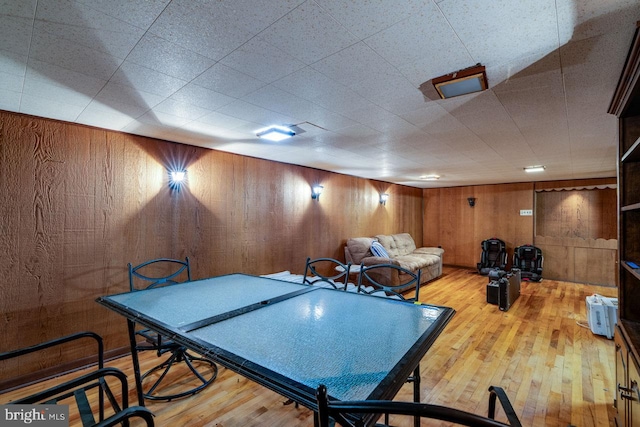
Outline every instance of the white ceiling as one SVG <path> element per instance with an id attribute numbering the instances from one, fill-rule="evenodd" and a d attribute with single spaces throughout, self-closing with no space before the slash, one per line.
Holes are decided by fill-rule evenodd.
<path id="1" fill-rule="evenodd" d="M 640 15 L 639 0 L 131 0 L 0 0 L 0 109 L 111 129 L 256 157 L 423 188 L 479 184 L 615 176 L 617 128 L 615 117 L 606 113 Z M 446 100 L 429 100 L 418 89 L 422 82 L 478 63 L 486 65 L 490 90 Z M 305 132 L 278 144 L 256 139 L 255 130 L 271 124 L 297 124 Z M 525 174 L 522 167 L 543 164 L 547 170 L 539 174 Z M 423 181 L 421 175 L 440 174 L 440 181 Z"/>

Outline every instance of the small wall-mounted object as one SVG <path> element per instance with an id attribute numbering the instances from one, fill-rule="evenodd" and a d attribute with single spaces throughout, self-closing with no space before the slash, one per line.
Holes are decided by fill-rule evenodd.
<path id="1" fill-rule="evenodd" d="M 389 197 L 389 194 L 385 193 L 381 193 L 383 194 L 380 194 L 380 204 L 385 205 Z"/>
<path id="2" fill-rule="evenodd" d="M 523 210 L 520 210 L 520 216 L 532 216 L 533 214 L 533 210 L 527 209 Z"/>
<path id="3" fill-rule="evenodd" d="M 476 198 L 472 197 L 468 197 L 467 200 L 469 204 L 470 207 L 474 207 L 475 205 Z"/>
<path id="4" fill-rule="evenodd" d="M 169 187 L 174 190 L 179 190 L 183 186 L 186 181 L 186 177 L 187 171 L 185 170 L 173 170 L 169 172 Z"/>
<path id="5" fill-rule="evenodd" d="M 312 199 L 319 200 L 319 198 L 322 192 L 324 187 L 320 185 L 316 185 L 312 187 L 312 196 L 311 194 Z"/>

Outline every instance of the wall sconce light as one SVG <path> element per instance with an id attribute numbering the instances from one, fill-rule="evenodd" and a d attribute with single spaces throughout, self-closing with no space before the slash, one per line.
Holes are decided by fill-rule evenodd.
<path id="1" fill-rule="evenodd" d="M 187 170 L 175 170 L 173 171 L 169 171 L 169 186 L 171 189 L 179 191 L 181 187 L 186 181 L 186 176 Z"/>
<path id="2" fill-rule="evenodd" d="M 383 194 L 380 194 L 380 204 L 385 205 L 389 197 L 389 194 L 385 193 L 381 193 Z"/>
<path id="3" fill-rule="evenodd" d="M 470 207 L 474 207 L 476 199 L 477 198 L 472 197 L 468 197 L 467 200 L 468 202 Z"/>
<path id="4" fill-rule="evenodd" d="M 319 199 L 324 187 L 319 185 L 316 185 L 312 187 L 312 199 L 320 200 Z"/>

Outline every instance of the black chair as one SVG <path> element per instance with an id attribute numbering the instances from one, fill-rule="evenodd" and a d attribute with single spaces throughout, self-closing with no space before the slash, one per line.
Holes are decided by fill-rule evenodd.
<path id="1" fill-rule="evenodd" d="M 355 415 L 379 414 L 414 416 L 414 426 L 420 426 L 420 418 L 435 419 L 467 426 L 492 427 L 504 426 L 521 427 L 521 424 L 505 392 L 499 387 L 490 386 L 489 390 L 490 394 L 488 409 L 488 418 L 452 408 L 437 405 L 409 402 L 385 401 L 329 401 L 325 385 L 320 385 L 316 392 L 318 411 L 317 415 L 319 427 L 330 427 L 330 418 L 343 427 L 354 427 L 359 424 Z M 510 424 L 505 424 L 495 420 L 496 406 L 496 398 L 500 403 Z M 376 424 L 376 426 L 385 426 L 386 424 Z"/>
<path id="2" fill-rule="evenodd" d="M 377 264 L 369 266 L 365 266 L 361 263 L 358 279 L 358 285 L 357 292 L 365 294 L 383 296 L 410 301 L 417 301 L 419 297 L 421 270 L 414 272 L 395 264 Z M 397 283 L 391 283 L 389 278 L 396 275 L 389 275 L 389 269 L 394 270 L 398 270 L 399 274 L 396 276 L 404 278 L 403 282 Z M 408 296 L 407 293 L 412 290 L 414 291 L 413 296 Z"/>
<path id="3" fill-rule="evenodd" d="M 12 404 L 23 404 L 27 405 L 44 404 L 62 404 L 71 406 L 74 402 L 83 426 L 102 427 L 113 426 L 118 424 L 127 425 L 129 419 L 136 418 L 141 418 L 145 421 L 147 426 L 154 426 L 153 414 L 146 408 L 138 406 L 128 407 L 128 386 L 126 374 L 116 368 L 104 367 L 103 346 L 102 337 L 92 332 L 80 332 L 21 349 L 0 353 L 0 361 L 7 360 L 83 339 L 92 339 L 96 343 L 97 363 L 97 368 L 88 373 L 25 397 L 7 403 Z M 109 382 L 119 384 L 121 398 L 119 402 L 109 386 Z M 98 401 L 91 403 L 91 399 L 95 394 L 97 388 Z M 106 406 L 107 401 L 110 405 L 110 410 Z M 107 416 L 108 411 L 111 415 Z"/>
<path id="4" fill-rule="evenodd" d="M 532 245 L 523 245 L 515 248 L 514 252 L 513 267 L 520 269 L 521 277 L 522 281 L 533 281 L 538 282 L 542 280 L 543 260 L 542 250 Z"/>
<path id="5" fill-rule="evenodd" d="M 303 280 L 303 284 L 314 285 L 319 285 L 329 287 L 340 290 L 346 290 L 348 284 L 349 272 L 351 267 L 351 263 L 344 264 L 337 260 L 330 258 L 319 258 L 315 259 L 307 258 Z M 329 274 L 325 272 L 331 272 L 336 274 Z"/>
<path id="6" fill-rule="evenodd" d="M 136 376 L 136 384 L 141 387 L 144 398 L 151 400 L 164 400 L 168 401 L 196 394 L 214 381 L 217 376 L 218 370 L 217 365 L 211 360 L 189 353 L 185 347 L 158 333 L 149 329 L 141 329 L 135 328 L 135 334 L 143 338 L 143 342 L 136 342 L 135 352 L 152 350 L 157 352 L 158 358 L 168 352 L 170 357 L 141 375 L 138 369 L 134 369 Z M 180 260 L 164 258 L 150 260 L 135 266 L 128 264 L 129 272 L 130 290 L 134 292 L 142 289 L 148 289 L 191 281 L 190 266 L 188 256 L 184 261 Z M 188 374 L 192 375 L 191 381 L 186 385 L 180 386 L 178 392 L 172 389 L 177 387 L 167 377 L 170 369 L 181 364 L 188 368 Z M 183 382 L 184 376 L 179 379 Z"/>
<path id="7" fill-rule="evenodd" d="M 506 245 L 504 241 L 495 237 L 484 240 L 481 244 L 482 249 L 480 262 L 477 265 L 478 272 L 482 275 L 488 275 L 490 271 L 494 269 L 505 270 L 507 263 L 507 254 Z"/>

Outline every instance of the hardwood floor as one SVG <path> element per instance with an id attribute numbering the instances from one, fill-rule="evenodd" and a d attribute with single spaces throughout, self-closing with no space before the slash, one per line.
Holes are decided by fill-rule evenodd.
<path id="1" fill-rule="evenodd" d="M 453 407 L 486 416 L 489 385 L 504 387 L 524 426 L 613 426 L 615 388 L 614 345 L 612 340 L 592 334 L 586 325 L 585 297 L 594 293 L 615 297 L 617 290 L 613 288 L 545 280 L 540 283 L 523 282 L 521 296 L 507 313 L 500 311 L 497 306 L 486 303 L 486 278 L 464 269 L 445 267 L 443 277 L 421 288 L 421 301 L 453 307 L 458 312 L 421 362 L 422 401 Z M 146 405 L 154 412 L 157 426 L 232 427 L 261 426 L 313 426 L 313 416 L 310 410 L 283 404 L 284 398 L 224 368 L 220 368 L 219 376 L 212 385 L 198 395 L 168 403 L 150 402 Z M 130 377 L 130 400 L 135 403 L 130 357 L 124 357 L 107 363 L 125 371 Z M 0 402 L 6 402 L 47 385 L 43 383 L 0 396 Z M 395 400 L 412 401 L 412 384 L 406 384 Z M 143 354 L 143 370 L 158 362 L 154 354 Z M 411 426 L 412 419 L 391 417 L 393 426 Z M 449 425 L 423 419 L 423 426 Z M 497 419 L 504 421 L 504 414 L 500 412 Z"/>

